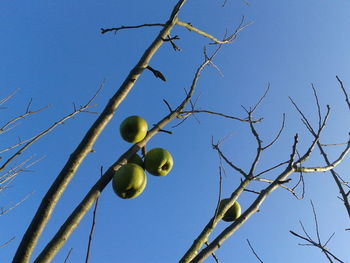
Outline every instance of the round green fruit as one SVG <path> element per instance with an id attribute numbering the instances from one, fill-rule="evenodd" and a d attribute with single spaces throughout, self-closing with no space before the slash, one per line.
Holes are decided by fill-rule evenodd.
<path id="1" fill-rule="evenodd" d="M 237 219 L 241 214 L 241 209 L 240 204 L 236 201 L 226 212 L 222 220 L 227 222 L 231 222 Z M 225 206 L 229 201 L 229 199 L 224 199 L 220 201 L 220 204 L 219 209 L 221 210 L 223 206 Z"/>
<path id="2" fill-rule="evenodd" d="M 137 154 L 133 155 L 133 156 L 129 158 L 128 163 L 133 163 L 138 165 L 144 169 L 144 163 L 141 157 Z"/>
<path id="3" fill-rule="evenodd" d="M 173 166 L 173 159 L 171 155 L 167 150 L 160 148 L 155 148 L 146 153 L 145 160 L 144 159 L 145 169 L 151 174 L 157 176 L 164 176 L 168 174 L 172 168 Z"/>
<path id="4" fill-rule="evenodd" d="M 120 133 L 123 139 L 128 142 L 132 143 L 136 143 L 141 141 L 142 140 L 143 140 L 146 135 L 148 130 L 148 126 L 146 121 L 142 118 L 138 116 L 130 116 L 123 121 L 120 126 Z"/>
<path id="5" fill-rule="evenodd" d="M 147 182 L 147 178 L 143 168 L 136 164 L 132 163 L 127 163 L 129 164 L 124 165 L 114 174 L 112 184 L 114 192 L 120 197 L 124 199 L 129 199 L 134 198 L 141 194 L 145 188 Z"/>

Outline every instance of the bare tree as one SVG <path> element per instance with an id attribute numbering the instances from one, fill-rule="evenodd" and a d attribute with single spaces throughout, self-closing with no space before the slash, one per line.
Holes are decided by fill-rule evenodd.
<path id="1" fill-rule="evenodd" d="M 164 74 L 150 65 L 153 56 L 163 44 L 170 44 L 175 51 L 181 50 L 175 43 L 179 36 L 170 36 L 174 27 L 183 27 L 210 40 L 216 48 L 211 54 L 204 49 L 204 60 L 196 70 L 189 88 L 185 92 L 184 98 L 173 107 L 167 100 L 163 100 L 170 112 L 161 119 L 148 132 L 143 140 L 133 145 L 118 158 L 102 175 L 89 190 L 38 256 L 34 262 L 50 262 L 67 241 L 82 219 L 98 199 L 101 193 L 109 183 L 118 169 L 127 163 L 130 158 L 140 150 L 144 148 L 149 141 L 160 132 L 171 133 L 165 127 L 175 120 L 180 120 L 175 126 L 181 125 L 190 116 L 201 113 L 209 114 L 242 122 L 248 125 L 251 135 L 256 144 L 256 151 L 248 170 L 241 168 L 225 154 L 221 148 L 223 141 L 212 142 L 212 146 L 221 160 L 234 170 L 241 178 L 241 182 L 230 195 L 228 203 L 223 206 L 219 206 L 221 198 L 221 189 L 219 193 L 218 202 L 212 217 L 179 262 L 202 262 L 211 255 L 219 263 L 215 251 L 231 236 L 252 216 L 256 213 L 263 202 L 278 188 L 283 188 L 299 199 L 303 197 L 303 174 L 331 171 L 343 161 L 350 149 L 350 140 L 346 143 L 342 152 L 332 161 L 325 158 L 326 163 L 315 166 L 306 164 L 318 146 L 322 153 L 321 135 L 326 126 L 330 111 L 330 106 L 326 107 L 323 114 L 315 89 L 314 93 L 317 102 L 318 126 L 314 128 L 295 102 L 291 99 L 292 103 L 300 115 L 303 123 L 313 137 L 312 141 L 302 141 L 303 146 L 307 145 L 307 149 L 302 152 L 299 148 L 299 134 L 290 139 L 290 144 L 286 149 L 290 153 L 283 159 L 269 168 L 260 170 L 260 165 L 261 156 L 277 142 L 284 128 L 285 120 L 284 114 L 281 124 L 281 128 L 276 132 L 276 136 L 268 143 L 264 144 L 257 127 L 263 118 L 256 118 L 255 113 L 267 95 L 268 89 L 262 96 L 255 105 L 245 110 L 246 117 L 242 118 L 205 109 L 196 109 L 196 101 L 192 101 L 196 90 L 198 80 L 204 68 L 210 66 L 219 69 L 214 63 L 215 57 L 223 46 L 233 42 L 241 31 L 250 23 L 245 24 L 244 17 L 232 33 L 220 39 L 186 22 L 180 21 L 178 15 L 187 0 L 179 0 L 165 23 L 145 24 L 101 29 L 101 34 L 145 27 L 160 27 L 161 30 L 133 68 L 92 125 L 86 132 L 80 143 L 69 157 L 66 163 L 45 195 L 22 239 L 14 257 L 13 262 L 23 263 L 30 262 L 34 250 L 60 198 L 82 163 L 92 150 L 95 143 L 113 117 L 117 109 L 122 103 L 145 69 L 161 80 L 166 81 Z M 213 239 L 209 240 L 214 230 L 225 214 L 243 192 L 249 192 L 256 195 L 255 199 L 235 221 L 230 224 Z M 292 175 L 298 178 L 296 185 L 289 186 Z M 343 201 L 348 195 L 342 188 Z M 87 108 L 83 107 L 73 113 L 83 112 Z M 256 257 L 261 261 L 249 242 L 248 243 Z M 334 177 L 337 184 L 341 183 L 338 176 Z M 301 186 L 301 197 L 297 192 Z M 86 107 L 90 106 L 92 100 L 87 103 Z M 57 125 L 67 119 L 63 118 Z M 220 183 L 221 177 L 222 166 L 220 172 Z M 349 204 L 344 201 L 345 207 Z"/>

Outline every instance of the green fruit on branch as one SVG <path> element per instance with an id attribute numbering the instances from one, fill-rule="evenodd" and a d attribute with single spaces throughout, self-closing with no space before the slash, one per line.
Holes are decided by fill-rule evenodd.
<path id="1" fill-rule="evenodd" d="M 138 116 L 130 116 L 123 121 L 120 126 L 120 133 L 123 139 L 128 142 L 132 143 L 136 143 L 141 141 L 142 140 L 143 140 L 146 135 L 148 130 L 148 126 L 146 121 L 142 118 Z"/>
<path id="2" fill-rule="evenodd" d="M 168 174 L 172 168 L 173 166 L 173 159 L 171 155 L 167 150 L 160 148 L 155 148 L 146 153 L 146 154 L 144 162 L 146 170 L 151 174 L 157 176 L 164 176 Z"/>
<path id="3" fill-rule="evenodd" d="M 132 163 L 127 163 L 129 164 L 124 165 L 114 174 L 112 182 L 113 189 L 116 194 L 120 197 L 124 199 L 129 199 L 134 198 L 141 194 L 145 188 L 147 182 L 147 178 L 143 168 L 136 164 Z"/>
<path id="4" fill-rule="evenodd" d="M 226 212 L 222 220 L 227 222 L 231 222 L 237 219 L 241 214 L 241 209 L 240 205 L 236 200 L 235 202 Z M 224 199 L 220 201 L 219 210 L 220 210 L 228 203 L 230 199 Z"/>
<path id="5" fill-rule="evenodd" d="M 144 169 L 144 163 L 142 159 L 138 154 L 134 154 L 133 156 L 129 158 L 128 163 L 132 163 L 136 164 L 140 166 Z"/>

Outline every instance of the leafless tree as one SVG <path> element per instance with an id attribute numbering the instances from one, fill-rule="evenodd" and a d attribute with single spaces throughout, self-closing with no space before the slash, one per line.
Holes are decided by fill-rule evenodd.
<path id="1" fill-rule="evenodd" d="M 241 176 L 241 182 L 232 193 L 227 204 L 219 208 L 222 193 L 219 191 L 218 204 L 210 220 L 179 262 L 202 262 L 211 255 L 218 262 L 219 260 L 215 254 L 216 250 L 248 220 L 259 208 L 269 195 L 279 188 L 283 188 L 299 199 L 303 197 L 303 174 L 308 173 L 324 172 L 332 170 L 343 161 L 350 149 L 350 140 L 346 143 L 345 147 L 335 160 L 317 166 L 307 165 L 307 162 L 317 146 L 321 148 L 320 139 L 329 117 L 331 107 L 327 106 L 323 114 L 317 99 L 318 127 L 313 127 L 295 102 L 291 99 L 292 103 L 300 114 L 304 125 L 313 136 L 313 141 L 302 141 L 302 145 L 307 145 L 307 149 L 301 153 L 299 149 L 299 134 L 290 139 L 290 144 L 287 148 L 289 154 L 281 161 L 267 169 L 259 170 L 260 157 L 277 142 L 284 128 L 285 119 L 283 115 L 280 129 L 269 143 L 264 144 L 257 127 L 263 118 L 255 118 L 256 111 L 267 95 L 268 89 L 253 107 L 245 109 L 246 119 L 205 109 L 196 109 L 196 103 L 193 99 L 199 77 L 205 67 L 210 66 L 219 69 L 214 63 L 214 59 L 224 45 L 234 42 L 241 30 L 247 26 L 243 17 L 240 23 L 232 33 L 220 39 L 188 23 L 179 20 L 179 13 L 187 0 L 179 0 L 165 23 L 145 24 L 133 26 L 125 26 L 101 29 L 101 34 L 145 27 L 160 27 L 161 30 L 128 75 L 89 129 L 60 172 L 44 197 L 23 237 L 12 262 L 24 263 L 29 262 L 39 239 L 50 218 L 57 203 L 83 161 L 92 150 L 95 143 L 113 117 L 116 110 L 124 100 L 139 78 L 141 74 L 147 70 L 162 81 L 166 81 L 164 74 L 150 65 L 153 56 L 163 44 L 170 44 L 175 51 L 181 50 L 176 43 L 178 36 L 171 37 L 171 32 L 174 27 L 183 27 L 210 40 L 217 48 L 209 54 L 204 48 L 204 59 L 195 72 L 190 88 L 185 91 L 184 98 L 173 107 L 167 100 L 163 100 L 170 112 L 161 119 L 148 132 L 143 140 L 133 145 L 118 158 L 101 176 L 67 218 L 51 240 L 46 245 L 34 262 L 51 262 L 54 257 L 77 227 L 84 216 L 90 209 L 121 166 L 125 165 L 134 154 L 145 147 L 150 140 L 160 132 L 170 132 L 164 128 L 177 118 L 179 122 L 175 126 L 179 125 L 195 114 L 204 113 L 236 120 L 247 124 L 252 137 L 256 144 L 256 152 L 253 156 L 253 160 L 248 170 L 241 168 L 225 154 L 221 148 L 222 141 L 212 143 L 212 147 L 218 154 L 221 161 L 225 163 Z M 256 198 L 245 210 L 240 217 L 230 224 L 210 242 L 209 238 L 215 228 L 222 219 L 226 212 L 243 192 L 249 192 L 256 194 Z M 298 177 L 297 183 L 293 187 L 289 185 L 292 176 Z M 296 191 L 301 186 L 301 197 Z"/>

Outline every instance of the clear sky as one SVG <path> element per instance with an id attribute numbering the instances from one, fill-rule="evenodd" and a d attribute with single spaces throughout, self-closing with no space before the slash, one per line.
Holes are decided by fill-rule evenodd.
<path id="1" fill-rule="evenodd" d="M 330 1 L 322 0 L 277 0 L 255 1 L 228 0 L 226 6 L 219 0 L 188 0 L 179 15 L 180 19 L 220 38 L 227 32 L 233 32 L 243 16 L 254 24 L 243 30 L 235 42 L 223 48 L 214 61 L 225 77 L 209 66 L 202 74 L 195 97 L 199 108 L 224 113 L 243 118 L 247 116 L 240 106 L 253 106 L 270 82 L 271 88 L 265 101 L 256 113 L 256 117 L 264 117 L 264 122 L 256 126 L 265 142 L 269 142 L 277 132 L 281 122 L 282 114 L 286 112 L 286 128 L 277 144 L 262 157 L 258 171 L 289 158 L 294 134 L 299 133 L 301 154 L 312 140 L 288 99 L 290 95 L 312 120 L 315 126 L 317 114 L 311 88 L 311 82 L 317 88 L 322 105 L 331 104 L 332 110 L 331 117 L 323 138 L 322 143 L 339 143 L 348 140 L 349 124 L 349 113 L 335 77 L 339 75 L 350 90 L 349 14 L 350 2 L 345 0 Z M 81 106 L 92 96 L 105 78 L 106 85 L 96 100 L 94 111 L 100 112 L 159 31 L 159 28 L 143 28 L 101 35 L 100 28 L 166 22 L 176 1 L 155 0 L 151 1 L 53 1 L 3 0 L 0 4 L 0 86 L 0 96 L 4 97 L 19 88 L 15 97 L 1 110 L 3 122 L 25 111 L 29 99 L 33 98 L 32 110 L 51 104 L 49 109 L 27 119 L 9 133 L 2 135 L 1 146 L 3 148 L 36 134 L 73 110 L 72 102 Z M 98 209 L 90 262 L 163 263 L 178 261 L 214 213 L 218 192 L 219 177 L 218 172 L 219 161 L 216 153 L 211 147 L 211 136 L 217 140 L 233 134 L 222 146 L 223 152 L 237 165 L 247 170 L 257 149 L 247 124 L 214 116 L 197 114 L 200 124 L 192 117 L 173 130 L 173 135 L 160 133 L 149 142 L 147 148 L 161 147 L 170 150 L 174 159 L 174 168 L 165 178 L 158 178 L 148 175 L 148 186 L 137 199 L 123 200 L 117 197 L 109 185 L 102 194 Z M 248 238 L 264 262 L 275 263 L 307 262 L 312 263 L 327 262 L 318 249 L 298 246 L 299 240 L 289 234 L 290 229 L 302 233 L 298 220 L 302 220 L 311 234 L 315 236 L 310 200 L 314 202 L 319 218 L 321 234 L 325 241 L 332 233 L 337 232 L 329 245 L 329 249 L 345 261 L 349 261 L 349 234 L 343 230 L 349 227 L 349 219 L 337 195 L 338 191 L 329 173 L 305 174 L 306 192 L 304 200 L 298 201 L 287 192 L 280 189 L 269 196 L 259 212 L 249 219 L 216 253 L 221 262 L 257 263 L 246 242 Z M 96 152 L 88 156 L 58 204 L 34 254 L 34 259 L 88 190 L 99 177 L 101 164 L 107 169 L 130 145 L 119 137 L 119 124 L 128 115 L 141 115 L 151 126 L 169 112 L 161 99 L 167 99 L 174 107 L 184 96 L 184 88 L 188 88 L 197 67 L 203 60 L 203 47 L 211 41 L 177 26 L 171 35 L 181 37 L 176 43 L 183 50 L 175 53 L 169 44 L 164 44 L 149 64 L 166 75 L 167 83 L 155 78 L 146 70 L 93 148 Z M 0 250 L 0 263 L 11 262 L 14 253 L 43 196 L 86 131 L 97 117 L 93 114 L 81 114 L 58 128 L 29 149 L 17 163 L 34 154 L 35 159 L 45 158 L 15 180 L 9 189 L 0 193 L 0 206 L 9 207 L 34 191 L 30 198 L 17 208 L 0 218 L 0 245 L 15 236 L 15 240 Z M 63 262 L 69 250 L 73 248 L 69 262 L 84 262 L 92 215 L 90 211 L 53 262 Z M 223 179 L 222 197 L 228 197 L 240 181 L 240 175 L 226 166 L 227 175 Z M 239 199 L 244 211 L 256 196 L 251 193 L 244 193 Z M 348 157 L 337 171 L 348 180 L 349 162 Z M 316 150 L 314 156 L 307 164 L 311 166 L 324 165 Z M 331 148 L 332 161 L 343 148 Z M 214 236 L 228 224 L 221 223 Z M 265 186 L 260 182 L 255 189 Z M 206 262 L 215 262 L 210 257 Z"/>

